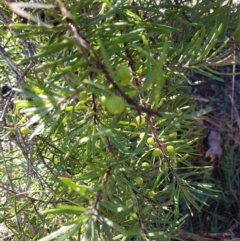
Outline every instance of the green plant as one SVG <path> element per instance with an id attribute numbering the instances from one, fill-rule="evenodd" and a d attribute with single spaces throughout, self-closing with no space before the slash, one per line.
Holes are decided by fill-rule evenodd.
<path id="1" fill-rule="evenodd" d="M 195 106 L 189 103 L 190 98 L 186 91 L 189 72 L 200 73 L 220 80 L 215 74 L 212 63 L 223 60 L 218 55 L 228 44 L 229 39 L 225 40 L 228 24 L 229 6 L 220 2 L 208 4 L 204 1 L 189 9 L 187 0 L 183 5 L 162 3 L 158 6 L 155 1 L 117 1 L 115 4 L 109 1 L 71 1 L 63 2 L 57 0 L 59 11 L 50 5 L 44 5 L 47 10 L 43 12 L 48 22 L 39 22 L 35 15 L 41 16 L 40 5 L 31 11 L 32 21 L 27 24 L 20 23 L 23 19 L 17 17 L 9 26 L 5 19 L 4 25 L 13 36 L 2 31 L 12 64 L 6 61 L 1 66 L 4 72 L 9 67 L 12 72 L 9 77 L 18 79 L 14 83 L 15 87 L 14 111 L 10 107 L 3 115 L 2 138 L 13 147 L 7 152 L 0 151 L 3 157 L 3 165 L 7 174 L 1 172 L 2 178 L 10 183 L 7 187 L 1 182 L 2 187 L 9 195 L 2 220 L 17 233 L 16 237 L 45 240 L 163 240 L 180 239 L 174 232 L 182 226 L 186 214 L 191 215 L 196 210 L 200 211 L 207 200 L 214 193 L 210 185 L 197 182 L 195 177 L 201 177 L 205 170 L 194 166 L 188 159 L 195 151 L 195 144 L 202 131 L 194 126 L 195 119 L 210 110 L 195 111 Z M 132 79 L 130 87 L 120 84 L 115 69 L 124 63 L 129 66 Z M 13 127 L 21 123 L 34 129 L 26 139 Z M 19 5 L 13 3 L 5 6 L 19 14 Z M 11 15 L 10 9 L 2 9 L 9 20 Z M 147 138 L 154 137 L 155 143 L 147 144 Z M 9 165 L 18 177 L 12 179 Z M 70 172 L 72 178 L 64 177 L 66 171 Z M 59 22 L 59 26 L 51 26 L 53 22 Z M 28 56 L 24 51 L 23 46 L 27 46 Z M 4 51 L 0 49 L 0 54 L 4 57 Z M 158 149 L 153 158 L 152 153 Z M 13 61 L 19 62 L 17 67 Z"/>

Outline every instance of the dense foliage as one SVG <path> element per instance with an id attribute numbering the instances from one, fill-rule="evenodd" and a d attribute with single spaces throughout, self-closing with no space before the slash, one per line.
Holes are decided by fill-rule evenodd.
<path id="1" fill-rule="evenodd" d="M 202 130 L 196 126 L 196 118 L 210 111 L 207 109 L 197 110 L 188 93 L 188 85 L 193 83 L 192 75 L 199 74 L 205 75 L 219 81 L 214 66 L 225 63 L 235 48 L 229 43 L 237 28 L 235 24 L 238 12 L 230 8 L 233 1 L 198 1 L 194 4 L 189 1 L 94 1 L 57 0 L 56 2 L 40 3 L 8 3 L 0 10 L 1 36 L 0 54 L 1 84 L 11 86 L 12 90 L 1 94 L 1 142 L 0 146 L 1 160 L 1 220 L 12 232 L 12 240 L 132 240 L 181 240 L 176 233 L 191 215 L 201 210 L 208 198 L 216 196 L 215 188 L 204 182 L 211 169 L 195 165 L 191 160 L 196 153 L 196 144 Z"/>

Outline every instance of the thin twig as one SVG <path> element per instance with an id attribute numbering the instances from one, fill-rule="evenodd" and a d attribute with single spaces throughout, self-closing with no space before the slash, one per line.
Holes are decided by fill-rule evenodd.
<path id="1" fill-rule="evenodd" d="M 28 196 L 28 193 L 27 192 L 19 193 L 12 189 L 8 189 L 10 188 L 4 186 L 0 184 L 0 189 L 5 190 L 10 193 L 15 195 L 15 197 L 19 197 L 18 196 L 26 198 L 32 201 L 32 202 L 36 202 L 50 204 L 55 204 L 68 202 L 67 200 L 57 201 L 48 201 L 35 198 Z"/>
<path id="2" fill-rule="evenodd" d="M 234 103 L 234 101 L 233 97 L 229 94 L 228 96 L 229 96 L 232 106 L 232 109 L 235 114 L 236 120 L 239 130 L 240 130 L 240 117 L 236 107 Z M 234 120 L 231 118 L 232 119 L 231 122 Z"/>
<path id="3" fill-rule="evenodd" d="M 5 120 L 5 116 L 7 112 L 9 105 L 11 104 L 12 98 L 14 94 L 15 93 L 11 92 L 6 102 L 2 111 L 1 117 L 0 118 L 0 122 L 2 122 L 4 127 L 5 126 L 7 125 L 7 124 Z"/>
<path id="4" fill-rule="evenodd" d="M 95 196 L 95 200 L 93 205 L 93 209 L 96 210 L 98 209 L 98 205 L 101 199 L 102 191 L 104 190 L 100 189 L 99 189 L 96 194 Z M 110 175 L 111 171 L 110 166 L 105 173 L 103 177 L 102 182 L 104 188 L 106 187 L 106 183 L 108 182 Z"/>
<path id="5" fill-rule="evenodd" d="M 10 185 L 11 189 L 14 190 L 14 186 L 11 180 L 11 176 L 9 172 L 5 157 L 3 148 L 2 143 L 0 140 L 0 148 L 1 158 L 2 158 L 6 173 L 7 177 L 8 185 Z"/>
<path id="6" fill-rule="evenodd" d="M 111 172 L 111 168 L 110 164 L 107 168 L 107 170 L 104 175 L 102 181 L 103 187 L 105 188 L 110 176 Z M 99 189 L 96 194 L 94 203 L 93 207 L 96 211 L 98 206 L 98 205 L 101 199 L 102 191 L 104 190 L 100 189 Z M 109 150 L 112 155 L 115 156 L 115 151 L 113 149 L 108 137 L 106 135 L 105 137 L 107 144 Z"/>
<path id="7" fill-rule="evenodd" d="M 233 120 L 234 104 L 233 106 L 234 101 L 234 97 L 235 83 L 235 79 L 236 65 L 237 64 L 233 63 L 232 72 L 232 94 L 231 99 L 232 103 L 231 114 L 231 124 Z M 236 59 L 236 56 L 235 49 L 233 53 L 234 59 L 234 63 Z"/>
<path id="8" fill-rule="evenodd" d="M 21 75 L 20 71 L 18 69 L 15 64 L 14 64 L 9 56 L 5 50 L 1 45 L 0 48 L 0 54 L 3 58 L 8 66 L 15 76 L 16 79 L 19 79 Z"/>
<path id="9" fill-rule="evenodd" d="M 15 140 L 24 157 L 26 161 L 26 178 L 27 176 L 25 190 L 26 191 L 28 190 L 30 186 L 31 180 L 33 173 L 33 162 L 31 158 L 31 155 L 28 154 L 31 153 L 30 150 L 29 151 L 31 145 L 28 145 L 31 143 L 26 143 L 22 136 L 22 135 L 19 129 L 17 127 L 15 132 L 16 136 Z M 27 147 L 29 148 L 26 148 Z"/>

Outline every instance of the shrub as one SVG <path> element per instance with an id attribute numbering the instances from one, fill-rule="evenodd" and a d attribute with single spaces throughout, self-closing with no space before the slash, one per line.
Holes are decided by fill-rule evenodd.
<path id="1" fill-rule="evenodd" d="M 235 21 L 235 12 L 230 12 L 230 6 L 219 1 L 215 3 L 204 1 L 191 6 L 189 2 L 153 1 L 81 1 L 72 0 L 64 2 L 57 0 L 57 7 L 40 3 L 30 7 L 27 3 L 9 3 L 0 13 L 5 30 L 0 33 L 3 37 L 0 53 L 5 62 L 0 62 L 3 74 L 2 83 L 7 82 L 13 87 L 11 93 L 2 106 L 2 118 L 1 137 L 5 142 L 0 147 L 2 157 L 1 186 L 4 200 L 2 218 L 6 226 L 14 230 L 15 239 L 68 240 L 161 240 L 180 239 L 175 232 L 181 227 L 186 217 L 201 209 L 209 197 L 215 194 L 210 185 L 199 181 L 207 169 L 192 165 L 190 158 L 196 151 L 196 143 L 201 133 L 201 129 L 196 127 L 195 119 L 210 110 L 197 111 L 195 106 L 190 100 L 187 90 L 191 74 L 196 73 L 220 80 L 215 74 L 214 65 L 230 54 L 228 46 L 230 40 L 226 33 L 234 34 L 234 29 L 229 29 L 229 21 Z M 129 72 L 120 74 L 118 66 L 128 66 Z M 29 133 L 21 133 L 22 128 L 29 128 Z M 146 142 L 150 137 L 154 139 L 150 145 Z M 15 15 L 20 13 L 24 18 Z M 156 149 L 158 154 L 152 155 Z"/>

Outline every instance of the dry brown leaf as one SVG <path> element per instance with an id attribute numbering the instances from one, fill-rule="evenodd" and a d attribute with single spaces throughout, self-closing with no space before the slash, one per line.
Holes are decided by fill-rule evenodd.
<path id="1" fill-rule="evenodd" d="M 209 117 L 205 116 L 203 117 L 202 118 L 202 119 L 213 125 L 215 127 L 219 129 L 219 131 L 223 131 L 224 130 L 223 126 L 216 118 L 212 116 L 207 116 Z"/>
<path id="2" fill-rule="evenodd" d="M 226 124 L 228 128 L 227 131 L 223 126 L 223 124 L 222 124 L 213 117 L 204 117 L 203 119 L 209 123 L 213 125 L 217 128 L 218 128 L 219 131 L 226 132 L 228 137 L 236 143 L 234 144 L 236 144 L 240 146 L 240 143 L 239 130 L 233 127 L 232 126 L 231 124 L 227 123 Z"/>
<path id="3" fill-rule="evenodd" d="M 216 131 L 210 131 L 209 135 L 208 136 L 208 142 L 209 148 L 205 155 L 205 158 L 209 157 L 210 158 L 210 162 L 214 162 L 216 158 L 221 156 L 222 155 L 221 140 L 220 133 Z"/>

